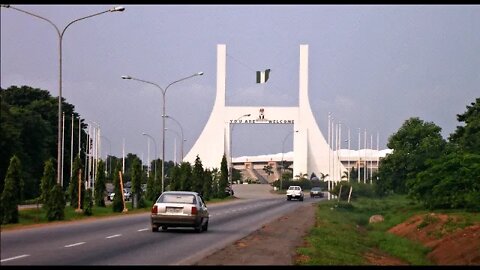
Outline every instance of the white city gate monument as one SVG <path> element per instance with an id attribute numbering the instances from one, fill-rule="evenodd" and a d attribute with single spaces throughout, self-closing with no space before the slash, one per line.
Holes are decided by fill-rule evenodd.
<path id="1" fill-rule="evenodd" d="M 194 164 L 197 154 L 205 168 L 219 168 L 224 153 L 230 163 L 230 124 L 293 124 L 293 140 L 293 175 L 306 174 L 310 175 L 313 171 L 317 176 L 321 173 L 327 174 L 330 167 L 335 169 L 335 179 L 329 177 L 325 180 L 338 180 L 341 173 L 346 170 L 337 157 L 329 159 L 330 155 L 333 156 L 332 151 L 318 127 L 311 109 L 308 94 L 308 45 L 300 44 L 299 89 L 299 107 L 240 106 L 225 106 L 226 80 L 226 44 L 217 44 L 217 91 L 214 106 L 207 123 L 198 139 L 183 160 Z M 239 119 L 241 115 L 251 114 L 250 116 Z"/>

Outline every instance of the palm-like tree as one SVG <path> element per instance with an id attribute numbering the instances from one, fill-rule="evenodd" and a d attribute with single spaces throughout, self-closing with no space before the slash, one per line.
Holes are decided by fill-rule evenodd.
<path id="1" fill-rule="evenodd" d="M 272 166 L 270 165 L 266 165 L 266 167 L 265 165 L 263 169 L 265 172 L 265 174 L 266 172 L 269 177 L 271 173 L 272 175 L 273 173 Z"/>
<path id="2" fill-rule="evenodd" d="M 320 180 L 325 181 L 326 177 L 330 175 L 328 174 L 320 173 Z"/>

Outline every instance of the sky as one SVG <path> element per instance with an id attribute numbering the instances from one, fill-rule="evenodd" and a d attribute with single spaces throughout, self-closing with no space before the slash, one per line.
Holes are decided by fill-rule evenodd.
<path id="1" fill-rule="evenodd" d="M 362 150 L 365 129 L 369 145 L 373 136 L 373 148 L 377 148 L 376 138 L 379 134 L 378 149 L 385 149 L 389 138 L 412 116 L 441 126 L 443 138 L 447 138 L 460 124 L 455 115 L 464 113 L 468 105 L 480 96 L 480 6 L 469 5 L 128 5 L 118 5 L 126 8 L 124 12 L 107 13 L 76 22 L 68 27 L 63 38 L 63 96 L 88 123 L 99 123 L 102 136 L 102 157 L 109 153 L 121 158 L 124 140 L 126 153 L 133 153 L 145 160 L 148 155 L 161 157 L 162 127 L 162 92 L 154 86 L 136 81 L 120 79 L 123 74 L 155 83 L 164 88 L 172 82 L 199 72 L 203 74 L 170 86 L 166 94 L 166 113 L 179 122 L 167 121 L 165 160 L 180 160 L 180 125 L 184 130 L 184 156 L 200 135 L 212 111 L 216 92 L 216 66 L 217 44 L 227 44 L 226 106 L 298 106 L 299 49 L 301 44 L 309 44 L 309 96 L 312 110 L 321 131 L 327 137 L 328 113 L 342 124 L 342 148 L 348 148 L 347 133 L 351 132 L 350 149 L 358 149 L 358 130 L 361 129 Z M 12 9 L 1 8 L 1 88 L 25 85 L 46 90 L 58 98 L 58 71 L 59 39 L 54 27 L 47 22 Z M 233 156 L 273 154 L 293 150 L 293 137 L 283 143 L 294 125 L 236 125 L 233 132 Z M 13 6 L 49 19 L 61 30 L 71 21 L 110 9 L 115 5 L 15 5 Z M 255 71 L 271 68 L 270 79 L 264 84 L 257 84 Z M 155 139 L 148 149 L 148 137 L 141 134 L 146 133 Z"/>

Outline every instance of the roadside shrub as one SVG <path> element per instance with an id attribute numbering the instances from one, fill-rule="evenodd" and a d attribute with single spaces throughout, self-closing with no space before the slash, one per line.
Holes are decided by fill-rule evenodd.
<path id="1" fill-rule="evenodd" d="M 64 193 L 61 186 L 59 184 L 55 184 L 53 188 L 51 190 L 49 195 L 46 199 L 46 214 L 47 218 L 49 221 L 58 220 L 63 220 L 65 216 L 64 212 L 66 203 L 65 200 Z"/>
<path id="2" fill-rule="evenodd" d="M 93 202 L 92 189 L 90 188 L 89 187 L 86 191 L 86 193 L 84 199 L 85 200 L 83 204 L 84 206 L 84 214 L 88 216 L 90 216 L 94 213 L 92 212 L 93 206 Z"/>

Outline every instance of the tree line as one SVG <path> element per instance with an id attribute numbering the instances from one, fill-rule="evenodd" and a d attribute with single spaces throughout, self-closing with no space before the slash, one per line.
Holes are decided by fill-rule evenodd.
<path id="1" fill-rule="evenodd" d="M 0 188 L 1 194 L 0 223 L 18 223 L 18 204 L 26 201 L 43 203 L 48 220 L 63 220 L 66 205 L 79 209 L 87 215 L 91 215 L 93 205 L 105 208 L 106 182 L 113 182 L 115 194 L 121 194 L 120 180 L 132 183 L 132 194 L 135 199 L 135 207 L 142 208 L 146 206 L 145 200 L 154 201 L 161 193 L 161 176 L 153 173 L 147 174 L 147 166 L 142 166 L 139 156 L 129 153 L 125 159 L 125 172 L 121 173 L 123 160 L 114 156 L 108 156 L 106 161 L 99 160 L 94 189 L 85 187 L 84 159 L 85 155 L 86 143 L 82 143 L 80 153 L 70 153 L 69 147 L 65 147 L 65 161 L 70 160 L 70 155 L 75 155 L 71 178 L 65 179 L 63 187 L 56 181 L 56 163 L 57 139 L 57 99 L 50 96 L 48 91 L 25 86 L 20 87 L 12 86 L 7 89 L 1 89 L 0 110 Z M 221 198 L 228 196 L 225 190 L 228 184 L 228 173 L 226 157 L 222 158 L 220 169 L 204 169 L 198 155 L 193 166 L 187 162 L 176 164 L 171 161 L 165 162 L 165 190 L 184 190 L 195 191 L 203 195 L 204 199 Z M 63 101 L 66 121 L 81 121 L 80 132 L 77 125 L 73 125 L 78 129 L 74 134 L 74 149 L 78 149 L 78 133 L 85 139 L 87 134 L 83 129 L 87 127 L 80 118 L 79 114 L 74 112 L 74 106 Z M 122 196 L 115 196 L 112 209 L 117 212 L 123 211 L 124 206 Z M 64 162 L 64 175 L 70 175 L 70 163 Z M 150 168 L 160 167 L 162 160 L 153 160 Z M 70 133 L 65 131 L 65 141 L 70 141 Z M 146 192 L 142 188 L 142 183 L 147 185 Z M 109 169 L 105 169 L 108 163 Z"/>

